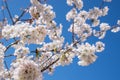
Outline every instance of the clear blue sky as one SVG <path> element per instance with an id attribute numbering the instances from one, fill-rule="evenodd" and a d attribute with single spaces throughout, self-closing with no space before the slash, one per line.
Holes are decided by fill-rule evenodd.
<path id="1" fill-rule="evenodd" d="M 78 66 L 77 63 L 77 59 L 75 59 L 73 63 L 71 65 L 63 67 L 59 67 L 55 69 L 55 71 L 53 75 L 49 75 L 45 74 L 44 76 L 44 80 L 120 80 L 120 32 L 118 33 L 112 33 L 108 32 L 104 40 L 102 40 L 106 45 L 106 50 L 101 53 L 97 53 L 98 57 L 97 61 L 89 66 L 85 67 Z M 62 23 L 64 27 L 63 28 L 64 31 L 63 32 L 64 37 L 66 37 L 67 38 L 67 42 L 68 41 L 72 40 L 68 37 L 69 33 L 67 33 L 67 28 L 69 27 L 70 23 L 65 20 L 65 17 L 66 13 L 73 7 L 68 7 L 66 3 L 66 0 L 48 0 L 48 3 L 54 6 L 54 10 L 56 13 L 56 19 L 55 19 L 57 23 Z M 110 3 L 108 3 L 104 5 L 108 5 L 110 9 L 109 11 L 109 15 L 103 18 L 102 17 L 102 22 L 107 22 L 111 24 L 111 25 L 115 25 L 118 19 L 120 19 L 120 0 L 114 0 Z M 19 8 L 21 7 L 24 8 L 29 4 L 29 0 L 7 0 L 9 5 L 10 10 L 11 10 L 13 15 L 16 14 L 20 14 Z M 82 0 L 84 1 L 85 9 L 91 8 L 95 5 L 96 6 L 100 5 L 100 4 L 102 0 Z M 89 41 L 95 41 L 91 39 L 90 39 Z M 1 12 L 0 15 L 0 20 L 2 16 L 1 17 Z M 25 16 L 24 18 L 28 17 L 29 16 Z M 0 0 L 1 1 L 3 0 Z"/>

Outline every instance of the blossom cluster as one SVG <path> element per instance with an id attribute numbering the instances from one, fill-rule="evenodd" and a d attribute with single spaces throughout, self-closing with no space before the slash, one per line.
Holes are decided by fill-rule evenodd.
<path id="1" fill-rule="evenodd" d="M 4 45 L 0 44 L 0 80 L 2 76 L 2 74 L 3 74 L 5 69 L 4 66 L 4 50 L 6 49 Z"/>
<path id="2" fill-rule="evenodd" d="M 33 61 L 28 59 L 29 60 L 25 59 L 20 59 L 13 64 L 13 68 L 11 68 L 11 71 L 13 69 L 13 74 L 12 72 L 13 76 L 13 79 L 18 80 L 42 80 L 42 73 L 38 70 L 40 69 L 37 64 Z"/>
<path id="3" fill-rule="evenodd" d="M 26 43 L 32 43 L 37 44 L 41 42 L 43 42 L 44 39 L 46 35 L 46 30 L 44 26 L 40 25 L 39 25 L 35 27 L 32 26 L 27 23 L 20 23 L 22 24 L 17 24 L 13 26 L 9 25 L 5 26 L 3 30 L 2 31 L 3 38 L 4 36 L 7 40 L 8 39 L 16 37 L 19 37 L 21 40 L 22 41 Z"/>

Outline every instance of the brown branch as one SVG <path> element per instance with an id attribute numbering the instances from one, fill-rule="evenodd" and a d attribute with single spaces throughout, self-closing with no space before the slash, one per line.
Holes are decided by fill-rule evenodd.
<path id="1" fill-rule="evenodd" d="M 74 28 L 74 24 L 75 22 L 73 18 L 73 22 L 71 23 L 73 23 L 72 30 L 72 41 L 74 44 L 75 39 Z M 76 5 L 73 5 L 73 8 L 76 8 Z"/>
<path id="2" fill-rule="evenodd" d="M 10 11 L 8 7 L 7 1 L 5 0 L 4 0 L 6 8 L 8 12 L 10 18 L 12 22 L 13 25 L 14 23 L 11 12 Z"/>
<path id="3" fill-rule="evenodd" d="M 11 57 L 16 55 L 13 54 L 9 54 L 11 55 L 6 55 L 3 57 Z"/>
<path id="4" fill-rule="evenodd" d="M 13 25 L 18 21 L 19 21 L 22 16 L 27 12 L 25 11 L 24 10 L 18 18 L 17 18 L 13 24 Z"/>
<path id="5" fill-rule="evenodd" d="M 41 68 L 41 72 L 43 72 L 53 65 L 58 61 L 59 61 L 60 57 L 58 57 L 58 58 L 47 66 L 42 69 Z M 63 53 L 65 54 L 72 50 L 73 49 L 69 48 Z M 74 46 L 81 41 L 79 41 L 79 40 L 75 42 L 74 41 L 73 46 Z M 49 58 L 48 57 L 48 59 L 49 59 Z"/>
<path id="6" fill-rule="evenodd" d="M 41 72 L 43 72 L 53 65 L 58 61 L 60 60 L 60 57 L 58 58 L 47 66 L 42 69 Z M 65 54 L 70 51 L 72 50 L 70 48 L 68 49 L 63 53 Z M 76 43 L 75 42 L 75 44 L 76 44 Z"/>
<path id="7" fill-rule="evenodd" d="M 57 59 L 53 62 L 47 66 L 42 69 L 41 72 L 44 72 L 46 70 L 58 61 L 60 58 Z"/>
<path id="8" fill-rule="evenodd" d="M 73 18 L 73 22 L 72 31 L 72 40 L 74 44 L 75 39 L 74 41 L 75 36 L 74 31 L 74 20 Z"/>
<path id="9" fill-rule="evenodd" d="M 51 56 L 41 64 L 41 67 L 53 57 L 53 55 Z"/>
<path id="10" fill-rule="evenodd" d="M 12 45 L 16 44 L 21 40 L 18 40 L 14 42 L 7 46 L 4 52 L 6 52 Z"/>
<path id="11" fill-rule="evenodd" d="M 19 21 L 29 21 L 34 19 L 30 18 L 28 19 L 22 19 Z"/>
<path id="12" fill-rule="evenodd" d="M 14 24 L 22 18 L 26 12 L 27 9 L 30 9 L 28 8 L 32 5 L 30 4 L 26 9 L 26 10 L 23 10 L 23 11 L 20 15 L 15 21 Z"/>

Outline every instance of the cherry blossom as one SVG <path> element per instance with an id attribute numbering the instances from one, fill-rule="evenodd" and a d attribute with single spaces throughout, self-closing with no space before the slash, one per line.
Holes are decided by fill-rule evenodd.
<path id="1" fill-rule="evenodd" d="M 58 24 L 55 20 L 57 14 L 54 11 L 52 5 L 50 5 L 45 2 L 47 0 L 30 0 L 31 5 L 26 9 L 23 12 L 30 15 L 30 18 L 22 21 L 19 16 L 15 16 L 15 18 L 11 18 L 11 19 L 13 23 L 11 23 L 5 19 L 4 22 L 0 22 L 0 37 L 1 41 L 0 46 L 0 80 L 44 80 L 43 75 L 44 72 L 50 74 L 54 73 L 54 69 L 59 66 L 64 66 L 69 65 L 74 62 L 74 58 L 78 58 L 78 62 L 77 62 L 79 66 L 87 66 L 95 62 L 98 58 L 97 53 L 101 52 L 105 50 L 105 43 L 101 40 L 105 38 L 107 32 L 110 31 L 114 33 L 119 32 L 120 30 L 120 20 L 117 21 L 116 25 L 110 25 L 109 23 L 101 21 L 100 17 L 104 17 L 104 16 L 108 15 L 109 7 L 104 5 L 91 8 L 87 10 L 86 11 L 83 7 L 84 1 L 82 0 L 66 0 L 66 2 L 71 8 L 67 14 L 66 15 L 66 20 L 71 24 L 68 26 L 68 33 L 72 33 L 72 37 L 71 38 L 72 40 L 67 42 L 68 39 L 63 35 L 63 30 L 65 26 L 60 23 Z M 14 57 L 13 60 L 10 64 L 10 65 L 6 64 L 6 58 L 12 57 L 10 56 Z M 92 43 L 88 42 L 89 37 L 94 38 L 95 36 L 98 40 Z M 9 50 L 13 50 L 12 54 L 7 54 L 8 49 Z M 103 0 L 103 2 L 111 2 L 111 0 Z M 70 37 L 69 34 L 68 37 Z"/>

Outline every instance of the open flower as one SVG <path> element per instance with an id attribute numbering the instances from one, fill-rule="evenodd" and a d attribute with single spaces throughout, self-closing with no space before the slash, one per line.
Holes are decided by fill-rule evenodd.
<path id="1" fill-rule="evenodd" d="M 17 67 L 16 68 L 14 72 L 13 71 L 13 76 L 14 80 L 42 80 L 42 72 L 41 74 L 39 67 L 38 69 L 38 65 L 34 62 L 30 60 L 25 60 L 23 59 L 17 62 L 19 64 L 15 66 Z"/>

